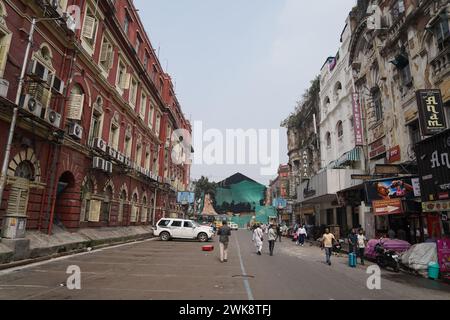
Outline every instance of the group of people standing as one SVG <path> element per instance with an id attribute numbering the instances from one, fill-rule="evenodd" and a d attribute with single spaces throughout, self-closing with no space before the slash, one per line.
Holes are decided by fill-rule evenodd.
<path id="1" fill-rule="evenodd" d="M 359 229 L 358 233 L 355 228 L 353 228 L 350 233 L 348 237 L 349 251 L 349 253 L 353 253 L 358 257 L 361 259 L 361 265 L 365 265 L 364 258 L 365 254 L 365 250 L 367 246 L 367 239 L 365 236 L 364 231 L 363 229 Z"/>
<path id="2" fill-rule="evenodd" d="M 262 249 L 264 241 L 265 236 L 267 235 L 267 240 L 268 238 L 270 256 L 273 256 L 276 241 L 279 239 L 280 243 L 281 241 L 282 235 L 280 226 L 275 224 L 269 225 L 264 225 L 256 224 L 253 228 L 253 236 L 252 240 L 255 244 L 258 255 L 262 255 Z"/>

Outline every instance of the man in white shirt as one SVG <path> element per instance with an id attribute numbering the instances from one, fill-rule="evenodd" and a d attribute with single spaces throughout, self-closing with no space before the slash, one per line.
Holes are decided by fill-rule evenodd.
<path id="1" fill-rule="evenodd" d="M 364 234 L 364 230 L 362 229 L 360 229 L 357 238 L 358 256 L 359 254 L 361 261 L 361 265 L 362 265 L 366 264 L 364 262 L 365 249 L 367 244 L 367 239 Z"/>
<path id="2" fill-rule="evenodd" d="M 253 240 L 255 244 L 257 250 L 257 254 L 260 255 L 262 255 L 263 239 L 263 232 L 260 226 L 261 225 L 257 225 L 253 233 Z"/>

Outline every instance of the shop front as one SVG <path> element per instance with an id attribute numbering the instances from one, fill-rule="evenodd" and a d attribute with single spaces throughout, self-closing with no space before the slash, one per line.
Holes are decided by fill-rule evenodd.
<path id="1" fill-rule="evenodd" d="M 434 136 L 419 143 L 416 147 L 416 152 L 418 160 L 420 179 L 422 194 L 422 209 L 426 216 L 429 238 L 436 239 L 450 237 L 450 224 L 449 220 L 450 210 L 450 130 L 446 130 L 441 133 Z"/>
<path id="2" fill-rule="evenodd" d="M 426 219 L 422 212 L 420 204 L 420 191 L 417 178 L 413 177 L 402 177 L 400 178 L 390 178 L 386 179 L 369 181 L 365 183 L 367 203 L 372 205 L 372 212 L 374 217 L 375 233 L 375 237 L 385 237 L 395 235 L 395 238 L 406 241 L 413 244 L 425 241 L 427 236 L 426 228 Z"/>

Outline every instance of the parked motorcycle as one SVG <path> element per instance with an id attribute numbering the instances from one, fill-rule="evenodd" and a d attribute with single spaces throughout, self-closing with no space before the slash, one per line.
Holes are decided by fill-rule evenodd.
<path id="1" fill-rule="evenodd" d="M 398 254 L 394 251 L 392 250 L 388 250 L 384 247 L 382 242 L 380 241 L 375 247 L 377 265 L 381 268 L 392 268 L 395 272 L 399 272 L 400 270 L 400 263 L 399 265 L 400 258 Z"/>

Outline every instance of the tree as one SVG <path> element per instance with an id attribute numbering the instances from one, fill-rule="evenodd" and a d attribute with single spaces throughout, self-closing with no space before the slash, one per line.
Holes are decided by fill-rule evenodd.
<path id="1" fill-rule="evenodd" d="M 216 191 L 217 185 L 215 182 L 210 182 L 208 178 L 203 176 L 200 179 L 194 182 L 195 189 L 194 190 L 196 199 L 200 199 L 205 194 L 209 194 L 211 195 L 211 199 L 214 200 L 215 198 Z"/>

